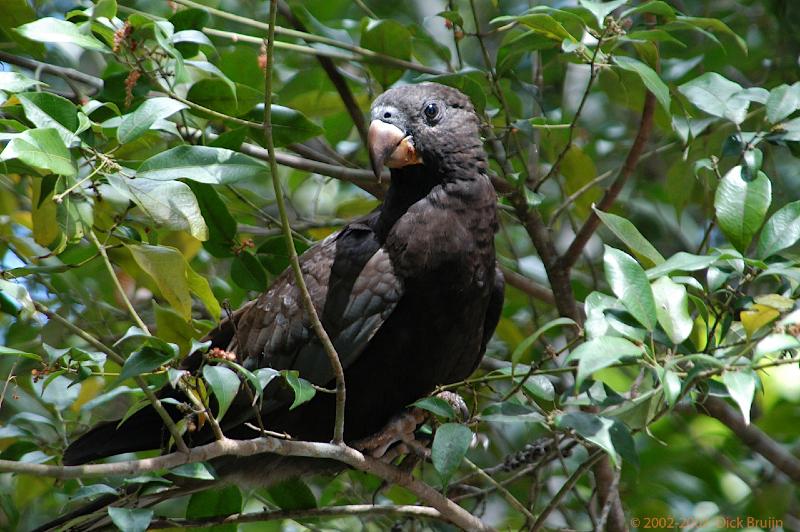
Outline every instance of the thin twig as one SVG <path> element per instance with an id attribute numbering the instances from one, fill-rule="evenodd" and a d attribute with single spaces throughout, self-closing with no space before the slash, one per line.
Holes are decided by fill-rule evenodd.
<path id="1" fill-rule="evenodd" d="M 267 64 L 265 70 L 265 107 L 263 128 L 267 147 L 274 191 L 288 253 L 296 284 L 301 294 L 305 310 L 310 319 L 313 328 L 328 357 L 335 376 L 336 388 L 336 410 L 333 440 L 334 444 L 342 444 L 344 439 L 344 419 L 346 395 L 344 371 L 337 353 L 320 320 L 305 282 L 292 235 L 277 169 L 271 119 L 272 69 L 274 64 L 275 24 L 277 13 L 277 0 L 271 0 L 267 42 Z"/>
<path id="2" fill-rule="evenodd" d="M 584 474 L 587 473 L 598 460 L 603 457 L 604 451 L 596 448 L 588 457 L 573 473 L 567 480 L 561 488 L 542 511 L 530 530 L 532 532 L 536 532 L 542 529 L 547 518 L 554 509 L 560 505 L 562 500 Z"/>
<path id="3" fill-rule="evenodd" d="M 104 353 L 112 360 L 120 366 L 124 365 L 124 358 L 92 335 L 38 302 L 34 302 L 34 306 L 38 312 L 57 322 L 84 340 L 95 348 Z M 132 378 L 142 390 L 156 412 L 157 412 L 174 441 L 178 452 L 184 454 L 190 450 L 183 440 L 179 429 L 158 398 L 147 383 L 139 374 Z"/>
<path id="4" fill-rule="evenodd" d="M 534 522 L 535 518 L 531 512 L 504 487 L 496 480 L 467 458 L 464 458 L 464 463 L 476 474 L 485 481 L 490 483 L 509 503 L 514 508 L 525 516 L 528 522 Z"/>
<path id="5" fill-rule="evenodd" d="M 99 240 L 93 230 L 89 230 L 87 234 L 88 238 L 97 248 L 99 252 L 124 305 L 138 327 L 148 335 L 151 335 L 147 326 L 143 321 L 134 308 L 119 280 L 111 262 L 108 256 L 104 245 Z"/>

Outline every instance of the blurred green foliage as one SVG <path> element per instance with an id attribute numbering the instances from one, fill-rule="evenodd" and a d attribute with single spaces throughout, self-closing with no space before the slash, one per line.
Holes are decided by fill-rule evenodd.
<path id="1" fill-rule="evenodd" d="M 621 472 L 620 497 L 633 529 L 656 517 L 696 520 L 715 530 L 721 517 L 776 518 L 786 530 L 800 528 L 797 480 L 703 411 L 706 398 L 721 398 L 791 455 L 798 456 L 800 391 L 797 242 L 800 238 L 800 86 L 798 74 L 800 7 L 789 1 L 591 1 L 393 2 L 333 0 L 292 1 L 280 12 L 272 113 L 281 174 L 270 177 L 263 150 L 264 31 L 267 3 L 253 0 L 80 0 L 4 0 L 0 28 L 0 236 L 0 460 L 57 464 L 68 441 L 97 421 L 117 418 L 147 402 L 132 376 L 155 388 L 177 377 L 171 369 L 221 317 L 261 291 L 289 264 L 278 226 L 271 179 L 279 177 L 291 206 L 296 247 L 301 251 L 375 205 L 383 189 L 371 179 L 358 123 L 373 97 L 392 84 L 431 80 L 457 87 L 471 97 L 482 118 L 502 211 L 497 260 L 523 278 L 509 281 L 502 318 L 483 365 L 471 379 L 454 387 L 472 409 L 469 423 L 459 423 L 449 406 L 430 399 L 419 404 L 435 414 L 432 459 L 415 473 L 497 528 L 516 529 L 533 524 L 463 461 L 465 454 L 537 517 L 547 508 L 546 527 L 590 530 L 606 518 L 591 473 L 548 507 L 567 478 L 599 448 Z M 228 488 L 143 510 L 110 512 L 115 526 L 136 531 L 158 517 L 200 518 L 251 511 L 365 503 L 412 504 L 412 494 L 351 471 L 334 478 L 304 478 L 265 491 Z M 7 529 L 28 529 L 76 505 L 133 483 L 155 488 L 168 482 L 159 474 L 78 482 L 0 473 L 0 523 Z M 213 393 L 225 405 L 241 377 L 257 391 L 276 375 L 208 364 L 195 385 L 203 402 Z M 441 522 L 379 515 L 297 520 L 313 529 L 447 528 Z M 600 228 L 578 251 L 568 282 L 558 281 L 532 236 L 538 226 L 561 259 L 586 220 L 599 215 Z M 653 130 L 632 168 L 627 166 L 649 91 L 653 93 Z M 582 313 L 564 316 L 540 291 L 525 288 L 528 280 L 551 287 L 562 311 L 565 294 L 582 305 Z M 315 393 L 300 374 L 285 377 L 301 402 Z M 126 358 L 122 366 L 75 331 L 88 333 Z M 608 210 L 596 207 L 615 181 L 624 185 Z M 155 337 L 135 327 L 126 298 Z M 275 521 L 238 529 L 283 529 Z M 183 474 L 203 477 L 209 471 L 197 466 Z"/>

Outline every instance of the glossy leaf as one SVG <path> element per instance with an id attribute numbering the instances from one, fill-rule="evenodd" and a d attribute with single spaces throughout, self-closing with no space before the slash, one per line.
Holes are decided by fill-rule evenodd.
<path id="1" fill-rule="evenodd" d="M 73 44 L 85 49 L 103 52 L 111 51 L 105 45 L 91 34 L 87 24 L 79 26 L 67 21 L 50 17 L 45 17 L 21 26 L 16 29 L 19 34 L 33 41 L 49 43 L 64 43 Z"/>
<path id="2" fill-rule="evenodd" d="M 270 172 L 264 163 L 245 155 L 221 148 L 215 148 L 200 146 L 178 146 L 150 158 L 143 162 L 137 171 L 137 176 L 142 178 L 165 181 L 184 178 L 202 183 L 215 184 L 231 184 L 246 179 L 263 179 Z"/>
<path id="3" fill-rule="evenodd" d="M 154 513 L 152 509 L 134 508 L 128 508 L 109 506 L 107 509 L 108 514 L 115 526 L 122 532 L 144 532 L 148 529 Z"/>
<path id="4" fill-rule="evenodd" d="M 612 441 L 611 429 L 615 423 L 612 419 L 607 418 L 593 414 L 582 412 L 572 412 L 563 414 L 556 418 L 556 425 L 560 428 L 570 428 L 574 429 L 576 433 L 588 441 L 598 446 L 610 456 L 615 464 L 619 464 L 619 457 Z"/>
<path id="5" fill-rule="evenodd" d="M 756 388 L 756 376 L 754 372 L 750 370 L 744 370 L 740 371 L 727 371 L 723 374 L 722 379 L 731 397 L 737 405 L 744 419 L 745 425 L 750 425 L 750 411 Z"/>
<path id="6" fill-rule="evenodd" d="M 651 285 L 655 299 L 657 318 L 660 325 L 673 343 L 680 344 L 689 337 L 693 327 L 693 321 L 689 311 L 689 303 L 687 291 L 684 286 L 673 281 L 665 276 L 660 278 Z"/>
<path id="7" fill-rule="evenodd" d="M 581 383 L 595 372 L 615 364 L 624 358 L 642 356 L 643 348 L 623 338 L 610 336 L 602 336 L 583 343 L 571 351 L 566 360 L 578 362 L 578 369 L 576 379 L 576 388 L 580 387 Z"/>
<path id="8" fill-rule="evenodd" d="M 123 117 L 117 131 L 117 138 L 121 144 L 129 143 L 137 139 L 153 126 L 157 121 L 165 119 L 182 110 L 188 108 L 187 105 L 170 98 L 164 97 L 158 97 L 145 100 L 135 111 Z"/>
<path id="9" fill-rule="evenodd" d="M 0 153 L 0 162 L 15 159 L 39 171 L 43 174 L 52 173 L 67 176 L 74 176 L 77 172 L 70 153 L 56 129 L 46 128 L 42 129 L 32 129 L 24 132 L 12 139 Z"/>
<path id="10" fill-rule="evenodd" d="M 191 298 L 187 279 L 185 258 L 177 249 L 164 246 L 140 245 L 126 245 L 136 262 L 156 283 L 163 296 L 178 313 L 188 320 L 191 316 Z"/>
<path id="11" fill-rule="evenodd" d="M 603 223 L 622 241 L 628 246 L 631 251 L 639 257 L 647 260 L 653 266 L 661 264 L 665 262 L 663 257 L 629 220 L 611 213 L 605 212 L 595 208 L 594 211 Z"/>
<path id="12" fill-rule="evenodd" d="M 720 227 L 732 244 L 740 251 L 744 252 L 763 222 L 771 201 L 771 182 L 764 173 L 759 172 L 755 179 L 748 181 L 743 178 L 741 166 L 736 166 L 729 171 L 719 183 L 715 196 L 714 204 L 717 218 Z"/>
<path id="13" fill-rule="evenodd" d="M 286 381 L 294 392 L 294 400 L 289 409 L 292 410 L 304 403 L 312 399 L 316 395 L 316 390 L 309 381 L 300 377 L 297 371 L 285 371 L 284 376 Z M 330 430 L 334 430 L 332 426 Z"/>
<path id="14" fill-rule="evenodd" d="M 671 101 L 669 90 L 656 71 L 646 64 L 634 58 L 623 56 L 614 56 L 614 63 L 621 68 L 628 71 L 633 72 L 638 75 L 648 90 L 654 95 L 665 111 L 669 112 Z"/>
<path id="15" fill-rule="evenodd" d="M 218 402 L 217 420 L 221 420 L 227 411 L 235 397 L 239 389 L 240 381 L 235 372 L 223 366 L 217 365 L 205 365 L 203 368 L 203 376 L 211 389 Z"/>
<path id="16" fill-rule="evenodd" d="M 606 279 L 613 292 L 632 316 L 648 330 L 652 330 L 656 323 L 656 311 L 653 293 L 644 270 L 631 256 L 617 249 L 605 245 L 604 266 Z"/>
<path id="17" fill-rule="evenodd" d="M 209 232 L 203 218 L 196 198 L 189 186 L 179 181 L 157 181 L 139 178 L 135 179 L 129 179 L 118 174 L 106 176 L 110 185 L 130 198 L 153 223 L 155 227 L 176 231 L 185 231 L 200 240 L 207 240 Z"/>
<path id="18" fill-rule="evenodd" d="M 361 46 L 367 49 L 399 59 L 407 60 L 411 59 L 411 33 L 401 24 L 394 20 L 381 20 L 379 21 L 370 21 L 361 33 Z M 400 68 L 387 66 L 380 63 L 368 64 L 370 71 L 376 79 L 383 87 L 387 87 L 399 79 L 403 72 Z"/>
<path id="19" fill-rule="evenodd" d="M 119 376 L 118 381 L 121 382 L 129 378 L 154 370 L 171 361 L 177 356 L 177 351 L 173 349 L 165 350 L 159 349 L 150 344 L 145 344 L 139 349 L 135 351 L 126 359 Z"/>
<path id="20" fill-rule="evenodd" d="M 773 214 L 766 223 L 761 232 L 759 239 L 756 253 L 759 258 L 766 259 L 796 244 L 800 238 L 800 201 L 795 201 L 785 205 Z"/>
<path id="21" fill-rule="evenodd" d="M 800 83 L 795 83 L 791 85 L 784 84 L 772 89 L 766 102 L 767 118 L 771 124 L 775 124 L 787 117 L 794 112 L 800 107 Z"/>
<path id="22" fill-rule="evenodd" d="M 714 72 L 708 72 L 680 86 L 678 90 L 685 96 L 697 107 L 703 111 L 714 116 L 728 119 L 737 124 L 744 121 L 749 105 L 749 99 L 744 95 L 740 94 L 743 89 L 738 83 L 733 82 Z"/>
<path id="23" fill-rule="evenodd" d="M 614 10 L 626 4 L 630 0 L 614 0 L 606 2 L 595 0 L 579 0 L 580 5 L 591 12 L 597 20 L 598 26 L 604 27 L 605 18 Z"/>
<path id="24" fill-rule="evenodd" d="M 431 450 L 431 457 L 434 467 L 439 474 L 444 485 L 448 484 L 450 479 L 461 463 L 472 441 L 472 431 L 466 426 L 455 423 L 447 423 L 440 426 L 436 431 Z"/>

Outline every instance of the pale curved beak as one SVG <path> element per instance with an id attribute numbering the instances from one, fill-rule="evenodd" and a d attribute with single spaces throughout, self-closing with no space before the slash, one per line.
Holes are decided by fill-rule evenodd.
<path id="1" fill-rule="evenodd" d="M 372 169 L 376 177 L 380 180 L 381 170 L 384 165 L 390 168 L 399 168 L 414 164 L 421 164 L 422 160 L 415 149 L 412 137 L 393 125 L 380 120 L 373 120 L 370 125 L 368 133 L 368 148 Z"/>

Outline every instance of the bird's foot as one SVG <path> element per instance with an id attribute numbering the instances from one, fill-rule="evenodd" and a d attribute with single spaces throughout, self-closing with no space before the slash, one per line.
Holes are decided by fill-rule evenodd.
<path id="1" fill-rule="evenodd" d="M 416 433 L 418 428 L 430 419 L 431 413 L 415 406 L 394 417 L 377 433 L 354 443 L 355 448 L 375 458 L 379 458 L 385 461 L 391 461 L 398 456 L 405 454 L 411 454 L 423 457 L 429 456 L 428 441 L 418 439 Z M 445 391 L 435 395 L 448 403 L 462 420 L 468 419 L 469 411 L 465 402 L 458 394 Z"/>

